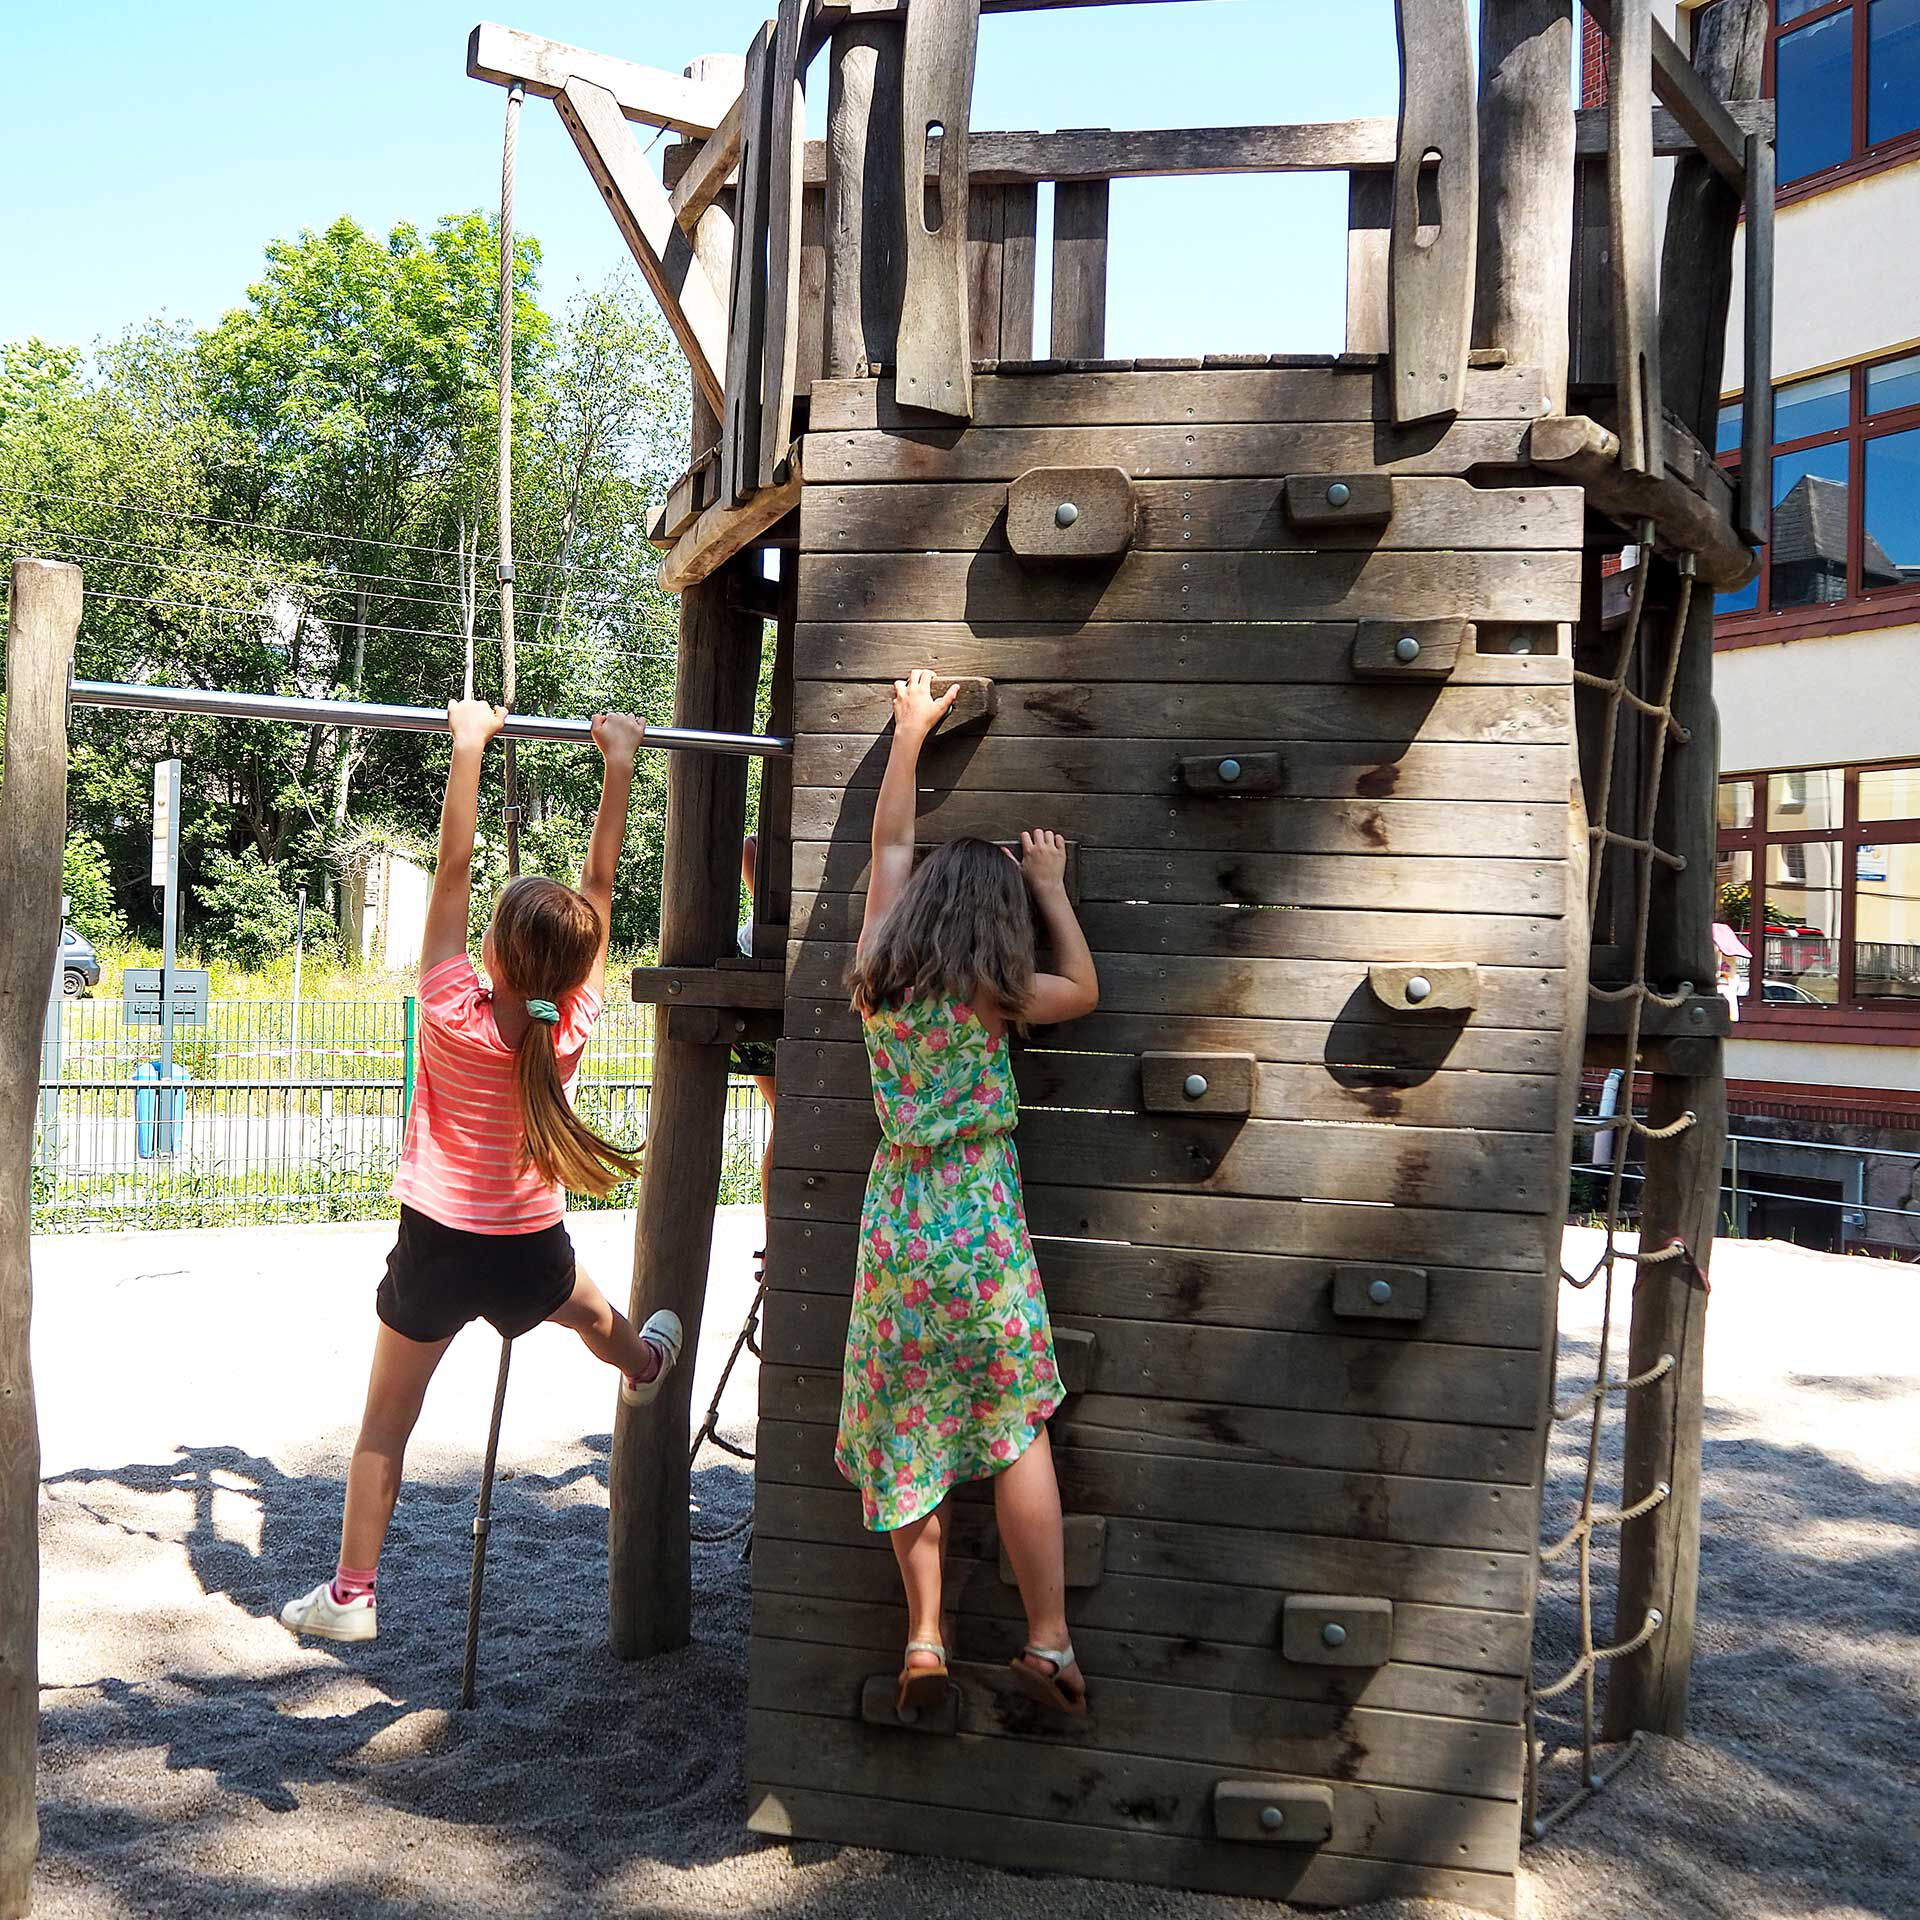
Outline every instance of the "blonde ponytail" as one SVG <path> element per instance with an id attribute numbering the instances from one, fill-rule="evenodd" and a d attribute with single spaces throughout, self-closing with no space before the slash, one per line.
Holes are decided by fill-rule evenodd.
<path id="1" fill-rule="evenodd" d="M 562 1185 L 568 1190 L 602 1197 L 639 1174 L 642 1158 L 605 1140 L 579 1118 L 566 1096 L 555 1048 L 556 1027 L 536 1019 L 522 1036 L 515 1055 L 515 1089 L 526 1140 L 527 1161 L 545 1181 Z"/>

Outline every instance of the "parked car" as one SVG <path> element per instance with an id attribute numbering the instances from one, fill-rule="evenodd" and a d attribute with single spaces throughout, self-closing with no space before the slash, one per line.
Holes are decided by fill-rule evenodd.
<path id="1" fill-rule="evenodd" d="M 99 984 L 102 968 L 90 943 L 70 927 L 63 927 L 61 934 L 60 961 L 62 972 L 62 990 L 65 997 L 75 999 L 82 997 Z"/>
<path id="2" fill-rule="evenodd" d="M 1822 1005 L 1826 1004 L 1794 983 L 1783 979 L 1763 978 L 1763 1000 L 1768 1003 L 1786 1003 L 1812 1005 Z"/>

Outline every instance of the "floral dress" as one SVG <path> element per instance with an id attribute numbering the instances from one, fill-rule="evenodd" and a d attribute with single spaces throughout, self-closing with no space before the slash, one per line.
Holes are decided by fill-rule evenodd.
<path id="1" fill-rule="evenodd" d="M 860 1490 L 866 1527 L 888 1532 L 933 1512 L 953 1485 L 999 1472 L 1021 1456 L 1060 1399 L 1049 1317 L 1024 1217 L 1013 1135 L 1018 1104 L 1005 1037 L 992 1035 L 969 1006 L 930 998 L 865 1017 L 864 1033 L 883 1138 L 875 1156 L 865 1200 L 846 1354 L 836 1458 L 842 1473 Z"/>

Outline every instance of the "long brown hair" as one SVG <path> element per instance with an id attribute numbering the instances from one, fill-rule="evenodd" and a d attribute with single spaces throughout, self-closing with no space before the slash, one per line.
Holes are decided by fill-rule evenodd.
<path id="1" fill-rule="evenodd" d="M 1035 974 L 1035 935 L 1032 911 L 1022 869 L 1003 849 L 984 839 L 960 838 L 938 847 L 919 865 L 849 968 L 847 982 L 856 1009 L 864 1015 L 929 996 L 970 1000 L 984 990 L 1008 1019 L 1017 1020 L 1031 993 Z"/>
<path id="2" fill-rule="evenodd" d="M 595 908 L 578 892 L 546 877 L 528 876 L 511 881 L 497 903 L 490 929 L 493 965 L 500 984 L 521 997 L 549 1000 L 557 1007 L 583 984 L 599 949 L 601 929 Z M 544 1180 L 564 1185 L 569 1191 L 603 1195 L 638 1173 L 641 1158 L 605 1140 L 580 1120 L 567 1099 L 557 1060 L 557 1026 L 531 1018 L 516 1048 L 515 1090 L 526 1139 L 526 1160 Z"/>

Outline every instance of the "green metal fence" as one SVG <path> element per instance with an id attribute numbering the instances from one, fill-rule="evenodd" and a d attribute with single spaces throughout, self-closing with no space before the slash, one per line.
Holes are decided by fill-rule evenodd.
<path id="1" fill-rule="evenodd" d="M 159 1029 L 126 1026 L 117 999 L 64 1002 L 58 1039 L 44 1047 L 33 1183 L 33 1228 L 40 1232 L 378 1218 L 394 1211 L 389 1192 L 412 1095 L 417 1004 L 410 996 L 366 1001 L 215 1001 L 206 1024 L 175 1028 L 175 1084 L 158 1085 Z M 652 1010 L 618 1002 L 609 1006 L 588 1043 L 576 1089 L 576 1107 L 589 1123 L 619 1141 L 644 1138 L 652 1070 Z M 767 1116 L 749 1081 L 730 1087 L 724 1200 L 758 1198 L 758 1160 L 766 1137 Z M 629 1186 L 602 1200 L 575 1199 L 574 1206 L 619 1207 L 634 1204 Z"/>

